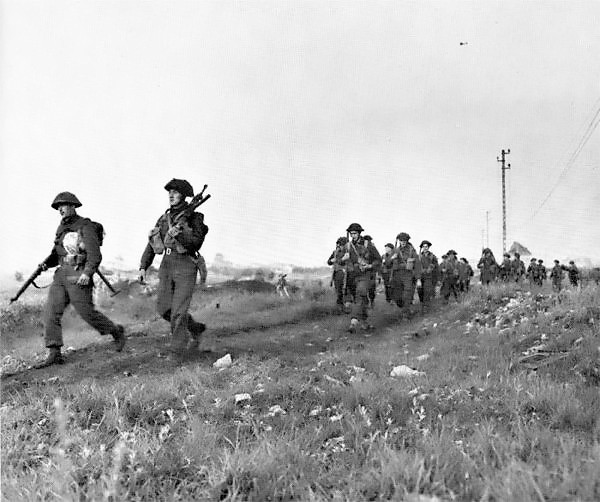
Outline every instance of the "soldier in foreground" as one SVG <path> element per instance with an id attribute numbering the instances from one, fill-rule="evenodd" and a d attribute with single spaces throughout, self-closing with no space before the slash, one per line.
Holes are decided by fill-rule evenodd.
<path id="1" fill-rule="evenodd" d="M 435 288 L 438 281 L 439 273 L 439 266 L 437 257 L 430 250 L 431 242 L 427 240 L 423 240 L 420 245 L 420 252 L 419 257 L 421 272 L 421 285 L 418 289 L 419 299 L 424 310 L 430 307 L 431 301 L 435 296 Z"/>
<path id="2" fill-rule="evenodd" d="M 336 291 L 336 304 L 338 313 L 344 313 L 344 298 L 346 286 L 346 271 L 342 259 L 346 251 L 345 247 L 348 241 L 347 237 L 339 237 L 336 242 L 336 247 L 327 261 L 328 265 L 332 266 L 333 268 L 331 281 Z"/>
<path id="3" fill-rule="evenodd" d="M 526 274 L 529 281 L 530 286 L 538 285 L 537 284 L 537 262 L 536 258 L 531 258 L 529 266 L 527 267 Z"/>
<path id="4" fill-rule="evenodd" d="M 102 335 L 113 335 L 116 351 L 121 351 L 125 344 L 124 326 L 115 323 L 95 308 L 92 297 L 93 287 L 93 274 L 97 272 L 102 259 L 100 248 L 102 230 L 96 223 L 77 214 L 76 209 L 82 205 L 76 196 L 69 192 L 63 192 L 58 194 L 50 206 L 60 213 L 61 221 L 57 229 L 53 249 L 41 266 L 43 270 L 58 266 L 49 290 L 44 316 L 45 334 L 45 345 L 50 349 L 46 359 L 35 367 L 41 368 L 55 364 L 63 364 L 64 360 L 61 351 L 63 343 L 61 320 L 66 307 L 71 304 L 85 321 Z"/>
<path id="5" fill-rule="evenodd" d="M 472 268 L 468 261 L 464 256 L 458 261 L 459 273 L 459 286 L 458 288 L 461 293 L 465 293 L 469 291 L 470 285 L 470 280 L 474 273 Z"/>
<path id="6" fill-rule="evenodd" d="M 163 187 L 168 193 L 170 207 L 159 219 L 149 235 L 149 241 L 143 253 L 139 269 L 139 280 L 144 283 L 146 271 L 151 265 L 157 254 L 164 254 L 159 271 L 159 282 L 157 304 L 157 313 L 170 323 L 172 335 L 170 349 L 175 355 L 183 355 L 188 348 L 194 350 L 198 348 L 201 335 L 207 327 L 202 323 L 196 322 L 188 312 L 198 272 L 196 260 L 198 252 L 203 242 L 207 229 L 204 225 L 200 213 L 187 211 L 188 205 L 185 199 L 194 195 L 192 185 L 184 179 L 173 179 Z"/>
<path id="7" fill-rule="evenodd" d="M 458 302 L 459 272 L 459 267 L 457 259 L 457 253 L 451 248 L 444 257 L 445 257 L 440 265 L 440 270 L 442 281 L 441 295 L 443 299 L 444 303 L 448 303 L 451 293 Z"/>
<path id="8" fill-rule="evenodd" d="M 503 253 L 503 260 L 499 268 L 499 277 L 503 282 L 507 282 L 511 279 L 512 273 L 512 264 L 510 258 L 510 253 Z"/>
<path id="9" fill-rule="evenodd" d="M 545 266 L 543 264 L 543 259 L 538 259 L 537 270 L 537 282 L 538 286 L 543 286 L 544 281 L 547 279 L 547 270 Z"/>
<path id="10" fill-rule="evenodd" d="M 374 246 L 368 241 L 364 240 L 360 235 L 363 229 L 359 223 L 352 223 L 347 229 L 349 240 L 342 260 L 346 267 L 347 271 L 348 277 L 353 276 L 356 294 L 357 299 L 351 314 L 351 320 L 348 331 L 354 333 L 360 328 L 367 330 L 373 328 L 368 322 L 368 313 L 369 301 L 368 292 L 373 270 L 377 271 L 381 263 L 381 256 Z"/>

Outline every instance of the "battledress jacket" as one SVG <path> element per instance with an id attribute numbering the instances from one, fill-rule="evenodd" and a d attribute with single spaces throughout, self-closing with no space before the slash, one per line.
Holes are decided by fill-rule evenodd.
<path id="1" fill-rule="evenodd" d="M 344 266 L 342 260 L 345 253 L 345 248 L 336 248 L 332 253 L 327 261 L 328 265 L 333 266 L 334 271 L 344 270 Z"/>
<path id="2" fill-rule="evenodd" d="M 422 271 L 419 256 L 411 243 L 407 243 L 404 247 L 397 246 L 391 255 L 396 257 L 392 259 L 390 255 L 385 264 L 389 266 L 391 262 L 392 273 L 394 276 L 402 271 L 407 271 L 412 274 L 413 278 L 420 279 Z"/>
<path id="3" fill-rule="evenodd" d="M 360 238 L 357 243 L 349 242 L 346 249 L 349 255 L 349 259 L 345 261 L 345 264 L 347 272 L 357 277 L 373 278 L 376 271 L 378 271 L 381 265 L 381 256 L 373 244 L 369 241 Z M 361 270 L 360 261 L 372 265 L 372 269 Z"/>
<path id="4" fill-rule="evenodd" d="M 49 268 L 58 266 L 62 261 L 69 254 L 63 245 L 63 240 L 66 234 L 70 232 L 77 232 L 79 235 L 79 251 L 77 255 L 77 268 L 82 268 L 81 271 L 90 277 L 97 271 L 102 259 L 98 237 L 94 223 L 90 219 L 82 217 L 77 214 L 69 217 L 63 218 L 57 229 L 53 248 L 45 263 Z"/>
<path id="5" fill-rule="evenodd" d="M 194 259 L 201 246 L 204 238 L 202 224 L 202 216 L 198 213 L 194 213 L 189 217 L 184 217 L 178 218 L 181 214 L 188 206 L 187 201 L 166 211 L 158 220 L 155 227 L 158 229 L 160 237 L 167 248 L 180 248 L 179 254 L 189 255 Z M 150 243 L 148 242 L 142 256 L 140 266 L 140 270 L 146 270 L 152 263 L 156 254 L 157 254 Z M 173 224 L 179 222 L 182 226 L 182 232 L 176 237 L 174 241 L 167 236 L 169 228 L 169 218 Z"/>
<path id="6" fill-rule="evenodd" d="M 423 252 L 419 255 L 422 271 L 422 276 L 428 277 L 430 276 L 433 283 L 437 283 L 439 276 L 439 265 L 438 260 L 434 253 L 427 251 L 428 252 Z"/>

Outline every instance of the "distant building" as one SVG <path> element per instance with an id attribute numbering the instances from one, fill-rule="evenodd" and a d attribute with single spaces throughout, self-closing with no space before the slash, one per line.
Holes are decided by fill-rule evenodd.
<path id="1" fill-rule="evenodd" d="M 519 253 L 521 257 L 526 256 L 531 256 L 532 254 L 526 247 L 516 241 L 515 240 L 508 251 L 509 254 L 514 255 L 515 253 Z"/>

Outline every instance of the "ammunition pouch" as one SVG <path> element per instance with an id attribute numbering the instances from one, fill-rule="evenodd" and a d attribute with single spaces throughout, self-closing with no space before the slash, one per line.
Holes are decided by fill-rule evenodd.
<path id="1" fill-rule="evenodd" d="M 408 258 L 406 264 L 406 270 L 412 271 L 414 269 L 414 265 L 415 259 L 413 258 Z"/>
<path id="2" fill-rule="evenodd" d="M 151 229 L 148 235 L 149 243 L 153 250 L 155 254 L 159 254 L 159 255 L 163 253 L 165 249 L 164 243 L 160 234 L 160 227 L 156 226 L 152 229 Z"/>

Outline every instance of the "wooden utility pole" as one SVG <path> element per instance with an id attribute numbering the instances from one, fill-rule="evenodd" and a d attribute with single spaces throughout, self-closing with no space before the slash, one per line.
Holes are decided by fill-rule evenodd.
<path id="1" fill-rule="evenodd" d="M 502 163 L 502 217 L 503 223 L 502 221 L 503 228 L 502 239 L 503 255 L 506 251 L 506 201 L 505 178 L 505 171 L 511 167 L 511 165 L 505 163 L 505 156 L 510 154 L 510 149 L 505 150 L 503 148 L 501 152 L 501 157 L 497 157 L 497 161 Z"/>

